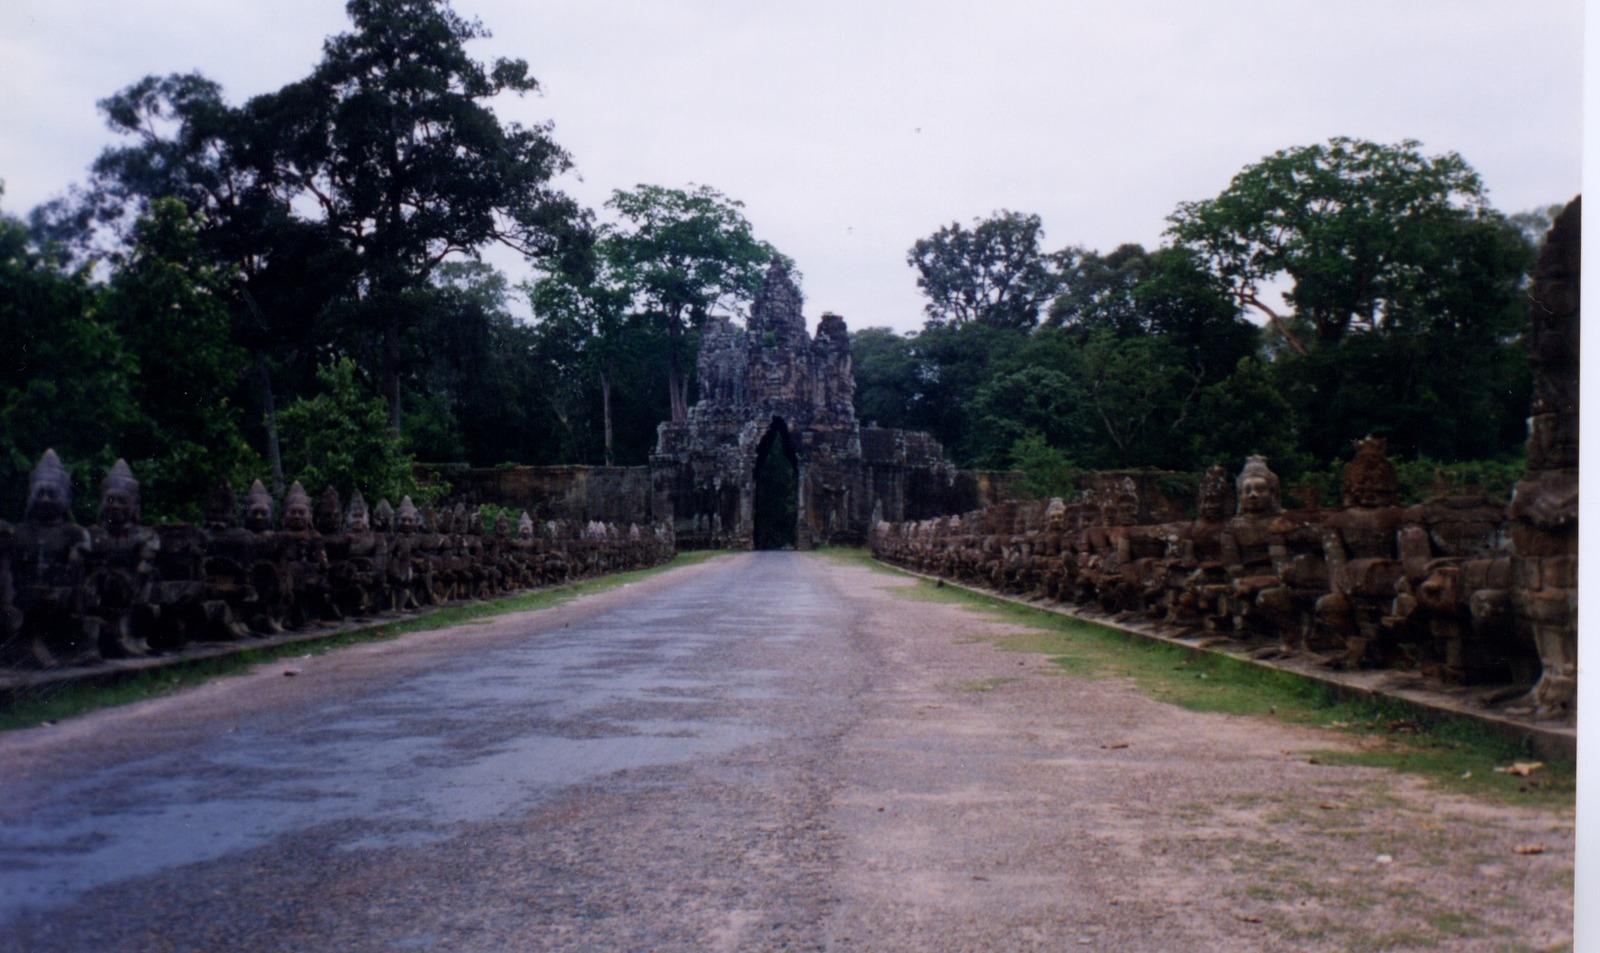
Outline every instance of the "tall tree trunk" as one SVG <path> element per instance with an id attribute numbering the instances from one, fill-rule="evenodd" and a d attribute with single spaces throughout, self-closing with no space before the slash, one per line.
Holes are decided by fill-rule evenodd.
<path id="1" fill-rule="evenodd" d="M 686 382 L 683 377 L 679 352 L 679 344 L 682 336 L 677 318 L 675 316 L 668 322 L 669 336 L 669 359 L 668 378 L 671 421 L 676 424 L 685 423 L 687 419 Z"/>
<path id="2" fill-rule="evenodd" d="M 281 496 L 284 491 L 284 476 L 279 435 L 276 418 L 275 399 L 271 382 L 269 368 L 264 350 L 258 348 L 255 352 L 255 361 L 260 387 L 267 433 L 267 444 L 274 495 Z"/>
<path id="3" fill-rule="evenodd" d="M 613 370 L 609 362 L 601 369 L 599 376 L 602 393 L 604 440 L 604 456 L 605 466 L 613 466 L 612 374 Z"/>
<path id="4" fill-rule="evenodd" d="M 401 338 L 398 317 L 392 314 L 385 320 L 382 347 L 383 360 L 383 388 L 389 411 L 389 426 L 392 434 L 397 440 L 402 434 L 402 414 L 400 368 L 401 358 Z"/>

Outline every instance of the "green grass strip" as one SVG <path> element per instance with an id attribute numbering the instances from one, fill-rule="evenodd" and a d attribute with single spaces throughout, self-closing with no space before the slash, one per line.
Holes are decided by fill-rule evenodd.
<path id="1" fill-rule="evenodd" d="M 1423 710 L 1397 699 L 1352 700 L 1328 684 L 1214 652 L 1148 639 L 1113 628 L 916 577 L 875 561 L 865 550 L 820 550 L 828 558 L 918 580 L 914 586 L 893 589 L 894 594 L 904 598 L 961 604 L 998 620 L 1031 630 L 998 638 L 995 643 L 1007 650 L 1043 654 L 1072 678 L 1128 678 L 1148 697 L 1194 711 L 1276 719 L 1288 723 L 1312 726 L 1358 740 L 1360 751 L 1319 751 L 1312 754 L 1320 763 L 1363 765 L 1402 771 L 1424 777 L 1441 789 L 1508 802 L 1555 809 L 1575 807 L 1575 762 L 1547 762 L 1529 778 L 1495 771 L 1515 763 L 1533 761 L 1524 747 L 1471 718 Z"/>

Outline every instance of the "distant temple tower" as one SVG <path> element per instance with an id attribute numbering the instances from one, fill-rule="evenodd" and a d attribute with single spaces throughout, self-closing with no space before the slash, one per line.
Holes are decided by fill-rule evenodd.
<path id="1" fill-rule="evenodd" d="M 683 424 L 661 423 L 650 463 L 654 513 L 670 514 L 680 548 L 720 547 L 747 548 L 778 538 L 800 550 L 830 544 L 862 544 L 867 537 L 874 511 L 887 520 L 916 519 L 975 508 L 988 502 L 993 482 L 979 475 L 957 471 L 943 458 L 942 449 L 928 434 L 860 426 L 853 411 L 854 386 L 848 329 L 839 315 L 823 314 L 814 339 L 808 335 L 799 292 L 779 259 L 771 261 L 745 329 L 724 318 L 712 318 L 704 328 L 698 363 L 699 399 Z M 761 521 L 780 524 L 757 534 Z"/>

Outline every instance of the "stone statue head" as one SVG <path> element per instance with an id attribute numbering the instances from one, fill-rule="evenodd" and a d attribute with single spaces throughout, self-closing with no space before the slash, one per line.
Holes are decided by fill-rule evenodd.
<path id="1" fill-rule="evenodd" d="M 102 481 L 102 495 L 99 517 L 102 525 L 109 529 L 122 529 L 138 520 L 139 512 L 139 484 L 125 460 L 119 458 Z"/>
<path id="2" fill-rule="evenodd" d="M 1066 516 L 1066 505 L 1060 497 L 1052 497 L 1047 503 L 1044 513 L 1044 520 L 1047 531 L 1058 532 L 1063 528 Z M 958 528 L 958 524 L 954 524 L 953 529 Z"/>
<path id="3" fill-rule="evenodd" d="M 354 490 L 344 517 L 344 527 L 347 533 L 366 533 L 370 528 L 369 511 L 359 490 Z"/>
<path id="4" fill-rule="evenodd" d="M 1208 468 L 1202 476 L 1198 493 L 1197 510 L 1199 518 L 1205 520 L 1214 520 L 1224 518 L 1228 513 L 1230 501 L 1230 481 L 1225 468 L 1219 465 Z"/>
<path id="5" fill-rule="evenodd" d="M 1237 478 L 1238 514 L 1260 516 L 1276 514 L 1281 511 L 1279 477 L 1268 468 L 1265 457 L 1250 456 Z"/>
<path id="6" fill-rule="evenodd" d="M 397 533 L 410 534 L 419 530 L 420 515 L 408 494 L 403 498 L 397 511 L 395 524 Z"/>
<path id="7" fill-rule="evenodd" d="M 392 531 L 395 526 L 395 513 L 390 503 L 384 498 L 373 508 L 372 521 L 374 529 L 380 532 L 387 533 Z"/>
<path id="8" fill-rule="evenodd" d="M 319 533 L 330 534 L 338 532 L 342 524 L 341 503 L 335 487 L 329 486 L 325 490 L 317 505 L 313 520 L 313 524 Z"/>
<path id="9" fill-rule="evenodd" d="M 431 502 L 426 500 L 417 513 L 417 527 L 419 531 L 430 533 L 438 532 L 439 524 L 437 515 Z"/>
<path id="10" fill-rule="evenodd" d="M 245 514 L 244 527 L 253 532 L 264 532 L 272 529 L 274 510 L 273 500 L 261 481 L 257 478 L 245 496 Z"/>
<path id="11" fill-rule="evenodd" d="M 286 530 L 298 532 L 311 529 L 312 509 L 310 499 L 302 484 L 297 480 L 291 486 L 285 498 L 284 515 L 284 526 Z"/>
<path id="12" fill-rule="evenodd" d="M 1344 469 L 1342 480 L 1342 502 L 1347 507 L 1373 508 L 1398 505 L 1399 492 L 1398 475 L 1386 455 L 1387 442 L 1385 438 L 1369 437 L 1356 442 L 1354 456 Z"/>
<path id="13" fill-rule="evenodd" d="M 237 498 L 230 484 L 224 479 L 209 493 L 205 506 L 205 520 L 206 528 L 214 532 L 228 529 L 236 526 L 238 506 Z"/>
<path id="14" fill-rule="evenodd" d="M 1113 504 L 1116 516 L 1116 525 L 1133 526 L 1139 522 L 1139 512 L 1140 500 L 1136 483 L 1131 477 L 1124 477 L 1117 485 Z"/>
<path id="15" fill-rule="evenodd" d="M 55 524 L 67 519 L 70 507 L 71 487 L 70 476 L 53 449 L 47 449 L 31 474 L 28 501 L 24 519 L 45 524 Z"/>
<path id="16" fill-rule="evenodd" d="M 517 534 L 518 538 L 523 539 L 532 539 L 534 536 L 534 524 L 532 519 L 526 511 L 523 511 L 518 521 Z"/>
<path id="17" fill-rule="evenodd" d="M 506 512 L 502 511 L 497 515 L 494 526 L 494 536 L 501 538 L 506 538 L 510 536 L 510 523 L 509 518 Z"/>

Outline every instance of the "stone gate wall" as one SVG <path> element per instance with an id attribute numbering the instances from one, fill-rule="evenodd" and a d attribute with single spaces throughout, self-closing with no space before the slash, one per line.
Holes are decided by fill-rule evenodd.
<path id="1" fill-rule="evenodd" d="M 655 522 L 649 467 L 552 466 L 542 467 L 520 466 L 487 468 L 428 467 L 423 477 L 439 477 L 451 486 L 446 502 L 462 502 L 469 506 L 488 504 L 528 512 L 535 520 L 597 521 L 622 524 Z"/>

